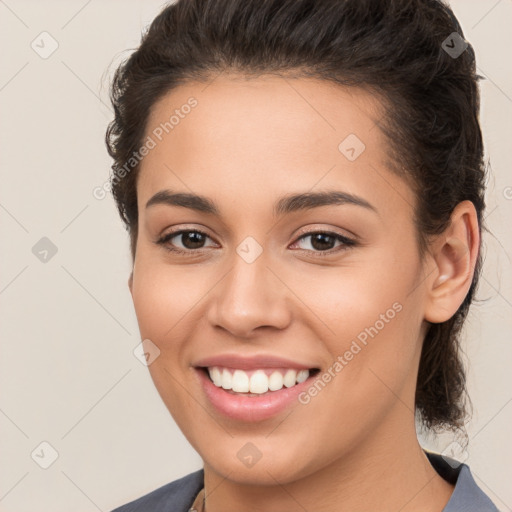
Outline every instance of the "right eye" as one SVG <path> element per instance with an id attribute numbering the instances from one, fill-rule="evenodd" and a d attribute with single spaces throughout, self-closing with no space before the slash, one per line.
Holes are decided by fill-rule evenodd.
<path id="1" fill-rule="evenodd" d="M 166 234 L 159 239 L 156 243 L 163 246 L 165 249 L 175 253 L 189 255 L 193 255 L 195 252 L 204 248 L 205 240 L 210 238 L 207 234 L 196 229 L 191 229 L 187 230 L 177 230 Z M 181 246 L 176 247 L 176 243 L 171 241 L 174 239 L 180 240 Z"/>

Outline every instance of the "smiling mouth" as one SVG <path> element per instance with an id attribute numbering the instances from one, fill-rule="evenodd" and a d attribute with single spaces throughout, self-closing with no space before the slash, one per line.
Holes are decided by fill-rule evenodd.
<path id="1" fill-rule="evenodd" d="M 252 397 L 275 393 L 285 388 L 290 388 L 305 381 L 319 373 L 319 368 L 303 369 L 298 370 L 291 368 L 262 368 L 251 370 L 246 370 L 216 366 L 209 367 L 199 367 L 198 369 L 204 372 L 212 383 L 217 387 L 222 389 L 231 394 Z"/>

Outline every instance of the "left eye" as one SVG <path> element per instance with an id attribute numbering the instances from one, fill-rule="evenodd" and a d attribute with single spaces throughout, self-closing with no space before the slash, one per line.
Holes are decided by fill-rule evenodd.
<path id="1" fill-rule="evenodd" d="M 339 247 L 343 248 L 346 246 L 350 246 L 356 243 L 352 240 L 336 233 L 324 232 L 316 232 L 310 233 L 301 236 L 296 243 L 310 239 L 308 244 L 310 247 L 306 247 L 305 250 L 311 250 L 310 248 L 315 252 L 325 252 L 332 251 L 335 247 L 334 243 L 339 242 Z"/>

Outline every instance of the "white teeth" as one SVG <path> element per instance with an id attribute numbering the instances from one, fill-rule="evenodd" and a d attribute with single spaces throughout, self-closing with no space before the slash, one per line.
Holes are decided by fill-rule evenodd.
<path id="1" fill-rule="evenodd" d="M 249 392 L 249 378 L 246 372 L 240 370 L 236 370 L 233 374 L 232 383 L 232 390 L 236 392 L 243 393 Z M 223 370 L 226 371 L 228 370 Z"/>
<path id="2" fill-rule="evenodd" d="M 296 380 L 297 372 L 291 369 L 286 372 L 286 373 L 283 380 L 285 386 L 289 388 L 296 384 Z"/>
<path id="3" fill-rule="evenodd" d="M 297 374 L 296 381 L 297 379 L 297 383 L 301 383 L 305 381 L 309 376 L 309 370 L 300 370 Z"/>
<path id="4" fill-rule="evenodd" d="M 282 389 L 283 385 L 284 385 L 283 380 L 283 376 L 280 372 L 276 371 L 275 371 L 270 375 L 269 380 L 269 385 L 268 387 L 270 391 L 276 391 Z"/>
<path id="5" fill-rule="evenodd" d="M 209 368 L 209 373 L 212 380 L 217 387 L 221 387 L 222 385 L 222 375 L 218 367 L 214 367 L 210 369 Z"/>
<path id="6" fill-rule="evenodd" d="M 224 389 L 228 389 L 226 390 L 232 389 L 232 375 L 227 369 L 223 369 L 222 374 L 221 383 L 221 387 Z"/>
<path id="7" fill-rule="evenodd" d="M 261 394 L 267 392 L 269 388 L 268 387 L 268 378 L 264 371 L 258 370 L 251 376 L 249 384 L 249 389 L 251 393 Z"/>
<path id="8" fill-rule="evenodd" d="M 309 370 L 300 370 L 288 369 L 283 375 L 282 371 L 276 370 L 269 375 L 267 370 L 259 369 L 255 371 L 249 376 L 247 372 L 238 369 L 233 372 L 225 368 L 213 367 L 209 367 L 208 370 L 210 377 L 216 387 L 221 387 L 226 390 L 231 390 L 238 393 L 245 393 L 262 394 L 271 391 L 277 391 L 285 387 L 289 388 L 298 383 L 304 382 L 309 376 Z"/>

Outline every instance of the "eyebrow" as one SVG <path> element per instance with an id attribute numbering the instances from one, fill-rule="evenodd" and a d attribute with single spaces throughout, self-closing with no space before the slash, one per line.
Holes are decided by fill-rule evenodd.
<path id="1" fill-rule="evenodd" d="M 378 214 L 378 210 L 366 200 L 358 196 L 345 192 L 332 190 L 321 192 L 310 192 L 290 194 L 279 198 L 274 205 L 273 210 L 274 217 L 324 206 L 339 205 L 354 205 L 362 207 Z M 214 201 L 204 196 L 188 193 L 174 192 L 170 190 L 163 190 L 158 192 L 150 198 L 146 204 L 146 208 L 156 205 L 165 205 L 182 207 L 191 209 L 200 212 L 220 216 L 220 210 Z"/>

